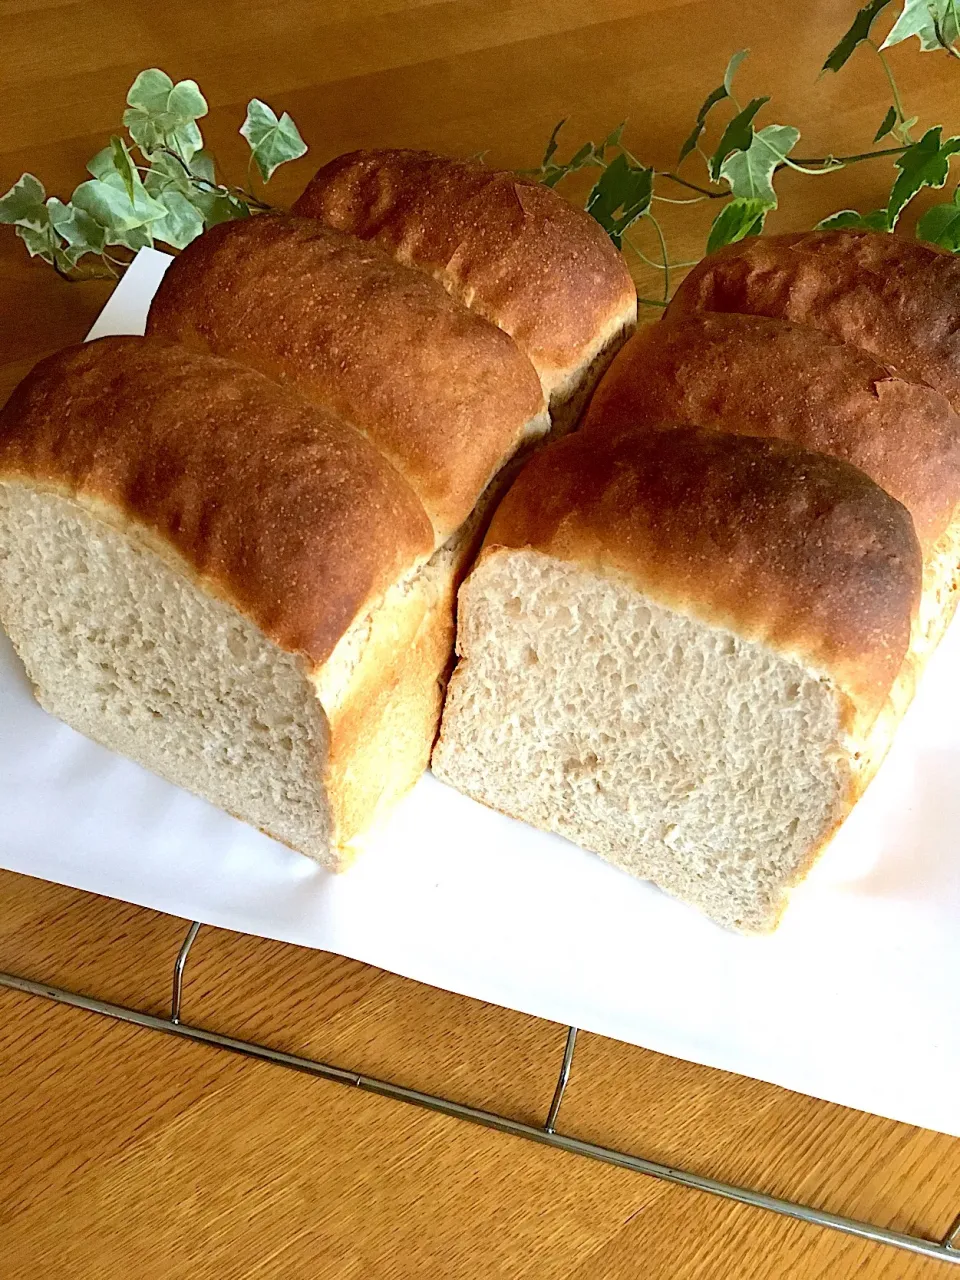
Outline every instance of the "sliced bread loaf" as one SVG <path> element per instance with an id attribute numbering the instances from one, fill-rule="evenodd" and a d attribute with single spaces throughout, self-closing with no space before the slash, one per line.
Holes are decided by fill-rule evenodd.
<path id="1" fill-rule="evenodd" d="M 730 928 L 760 932 L 775 926 L 789 894 L 861 793 L 882 754 L 903 704 L 902 680 L 921 583 L 921 552 L 909 512 L 855 466 L 787 442 L 681 428 L 611 435 L 582 432 L 547 448 L 528 464 L 496 513 L 480 558 L 459 592 L 458 666 L 450 685 L 432 768 L 438 777 L 485 804 L 571 839 L 637 876 L 649 878 Z"/>
<path id="2" fill-rule="evenodd" d="M 434 531 L 413 491 L 370 443 L 349 427 L 253 370 L 154 339 L 108 338 L 59 353 L 36 366 L 0 414 L 0 615 L 44 707 L 75 728 L 334 869 L 350 857 L 356 839 L 423 771 L 432 745 L 452 640 L 452 576 L 434 552 Z"/>
<path id="3" fill-rule="evenodd" d="M 167 271 L 149 312 L 147 333 L 180 342 L 189 348 L 237 360 L 288 386 L 345 421 L 370 440 L 415 490 L 432 522 L 439 546 L 469 518 L 486 486 L 514 453 L 545 435 L 549 426 L 538 381 L 530 362 L 503 331 L 461 305 L 427 275 L 401 265 L 377 248 L 311 219 L 261 216 L 216 226 L 192 242 Z"/>
<path id="4" fill-rule="evenodd" d="M 739 434 L 778 438 L 852 462 L 902 503 L 912 515 L 924 556 L 924 587 L 913 648 L 923 654 L 936 645 L 953 615 L 960 592 L 960 419 L 945 396 L 925 383 L 901 377 L 868 352 L 820 330 L 762 316 L 705 312 L 682 315 L 641 329 L 621 350 L 591 402 L 583 429 L 606 434 L 643 427 L 694 426 Z"/>

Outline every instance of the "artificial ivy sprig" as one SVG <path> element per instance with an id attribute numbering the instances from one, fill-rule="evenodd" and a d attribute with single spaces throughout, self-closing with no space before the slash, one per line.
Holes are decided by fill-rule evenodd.
<path id="1" fill-rule="evenodd" d="M 269 209 L 268 204 L 248 190 L 218 180 L 212 156 L 205 150 L 198 121 L 208 113 L 207 103 L 194 80 L 175 82 L 160 69 L 141 71 L 128 92 L 123 122 L 130 140 L 118 135 L 86 165 L 91 178 L 79 185 L 68 202 L 47 196 L 41 181 L 27 173 L 0 199 L 0 222 L 12 224 L 32 256 L 41 257 L 69 280 L 119 274 L 130 259 L 110 249 L 131 251 L 159 243 L 182 249 L 209 225 Z M 250 146 L 252 160 L 266 184 L 279 165 L 303 155 L 307 148 L 288 113 L 279 117 L 264 103 L 253 98 L 240 131 Z M 89 264 L 94 255 L 100 263 Z"/>
<path id="2" fill-rule="evenodd" d="M 960 58 L 956 43 L 960 37 L 959 0 L 905 0 L 897 20 L 881 44 L 873 38 L 874 23 L 894 0 L 868 0 L 823 64 L 822 72 L 839 72 L 859 47 L 868 47 L 881 62 L 893 100 L 873 139 L 874 147 L 852 155 L 799 158 L 794 153 L 801 134 L 793 126 L 771 123 L 758 128 L 757 120 L 771 98 L 759 95 L 742 106 L 734 93 L 734 79 L 748 52 L 741 49 L 730 58 L 721 83 L 707 95 L 679 152 L 677 173 L 645 167 L 622 146 L 623 124 L 598 148 L 589 143 L 578 149 L 566 166 L 556 160 L 560 124 L 554 129 L 540 176 L 552 186 L 587 166 L 600 166 L 604 172 L 587 197 L 585 205 L 618 244 L 632 249 L 645 262 L 662 270 L 667 282 L 670 271 L 689 264 L 669 263 L 665 238 L 657 223 L 662 262 L 653 262 L 627 235 L 645 218 L 650 218 L 653 202 L 693 203 L 709 199 L 725 202 L 712 222 L 706 245 L 707 252 L 762 231 L 767 215 L 779 204 L 774 179 L 785 167 L 813 177 L 861 162 L 891 157 L 897 170 L 885 208 L 865 213 L 844 209 L 819 222 L 819 228 L 855 227 L 892 232 L 910 201 L 925 187 L 942 188 L 948 180 L 952 156 L 960 152 L 960 137 L 942 137 L 942 126 L 929 127 L 918 141 L 912 137 L 917 117 L 908 117 L 884 50 L 917 35 L 922 50 L 944 50 Z M 950 203 L 933 206 L 919 221 L 916 234 L 923 239 L 960 253 L 960 187 Z M 680 185 L 696 195 L 678 202 L 662 193 L 663 182 Z M 704 144 L 717 114 L 727 112 L 713 149 Z M 695 181 L 682 166 L 698 158 L 704 170 L 703 178 Z M 877 148 L 875 144 L 892 136 L 898 145 Z M 661 300 L 640 299 L 647 304 L 662 306 Z"/>
<path id="3" fill-rule="evenodd" d="M 733 82 L 749 51 L 739 49 L 728 61 L 721 83 L 706 96 L 680 149 L 676 170 L 657 170 L 633 156 L 623 143 L 624 122 L 598 143 L 584 142 L 565 162 L 559 158 L 562 121 L 552 130 L 540 166 L 527 174 L 551 188 L 588 169 L 599 171 L 584 206 L 615 243 L 662 273 L 662 297 L 640 299 L 650 306 L 664 307 L 675 271 L 694 264 L 670 261 L 665 231 L 654 211 L 656 205 L 719 202 L 705 245 L 708 252 L 762 231 L 768 214 L 779 205 L 775 178 L 785 167 L 813 177 L 853 164 L 887 158 L 896 168 L 886 206 L 869 212 L 842 209 L 817 224 L 820 228 L 859 227 L 892 233 L 910 202 L 923 188 L 943 188 L 949 180 L 953 155 L 960 154 L 960 137 L 943 137 L 942 125 L 930 126 L 915 140 L 916 117 L 908 116 L 885 51 L 915 36 L 922 51 L 940 51 L 960 60 L 960 0 L 868 0 L 823 63 L 822 74 L 840 72 L 861 46 L 879 60 L 893 99 L 869 146 L 857 154 L 806 158 L 795 155 L 801 133 L 788 124 L 758 122 L 771 101 L 765 94 L 740 105 Z M 198 85 L 190 79 L 175 84 L 163 71 L 142 71 L 129 90 L 123 122 L 130 140 L 118 134 L 87 166 L 90 176 L 66 203 L 46 193 L 38 178 L 26 173 L 0 200 L 0 222 L 12 223 L 31 254 L 50 263 L 68 279 L 121 272 L 136 250 L 159 242 L 180 249 L 217 221 L 254 215 L 271 207 L 252 191 L 220 180 L 197 123 L 209 110 Z M 305 153 L 306 147 L 292 119 L 253 99 L 240 130 L 250 147 L 249 174 L 255 166 L 264 184 L 278 166 Z M 919 238 L 960 253 L 960 187 L 949 201 L 929 208 L 917 224 Z M 898 2 L 900 11 L 883 41 L 874 36 L 877 20 Z M 651 257 L 635 238 L 645 222 L 652 228 L 656 256 Z M 877 147 L 886 139 L 897 145 Z"/>

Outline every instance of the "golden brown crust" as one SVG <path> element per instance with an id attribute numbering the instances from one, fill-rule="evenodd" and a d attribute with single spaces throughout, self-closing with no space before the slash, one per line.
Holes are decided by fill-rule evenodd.
<path id="1" fill-rule="evenodd" d="M 682 282 L 666 314 L 671 317 L 694 311 L 730 311 L 770 316 L 821 329 L 848 343 L 870 351 L 905 376 L 923 379 L 960 407 L 960 258 L 926 244 L 879 232 L 839 230 L 747 238 L 704 259 Z"/>
<path id="2" fill-rule="evenodd" d="M 433 547 L 432 531 L 416 496 L 368 442 L 340 421 L 253 371 L 215 357 L 199 356 L 156 338 L 110 337 L 62 351 L 40 363 L 15 391 L 0 414 L 0 481 L 18 481 L 68 494 L 135 536 L 141 530 L 156 549 L 173 549 L 209 590 L 234 604 L 279 646 L 322 664 L 353 619 Z"/>
<path id="3" fill-rule="evenodd" d="M 931 549 L 951 523 L 960 498 L 960 419 L 944 396 L 924 384 L 900 379 L 872 355 L 815 329 L 765 317 L 704 312 L 650 325 L 634 336 L 621 351 L 594 394 L 583 429 L 609 431 L 647 426 L 694 426 L 752 436 L 775 437 L 846 460 L 862 470 L 909 509 L 924 550 Z"/>
<path id="4" fill-rule="evenodd" d="M 351 861 L 355 845 L 416 781 L 427 767 L 438 728 L 446 680 L 453 657 L 455 605 L 455 579 L 452 565 L 448 574 L 433 575 L 427 569 L 403 601 L 387 603 L 372 615 L 369 640 L 343 699 L 336 706 L 325 708 L 330 728 L 330 747 L 324 782 L 331 808 L 334 832 L 331 842 L 338 870 Z"/>
<path id="5" fill-rule="evenodd" d="M 624 261 L 595 220 L 543 185 L 471 161 L 452 159 L 424 151 L 384 149 L 353 152 L 336 158 L 320 169 L 294 207 L 294 213 L 321 219 L 343 231 L 377 243 L 401 260 L 433 273 L 454 295 L 509 333 L 534 364 L 548 393 L 591 359 L 616 332 L 636 319 L 636 291 Z"/>
<path id="6" fill-rule="evenodd" d="M 529 547 L 597 572 L 624 576 L 662 604 L 790 654 L 832 679 L 850 699 L 856 722 L 869 721 L 883 705 L 907 652 L 921 581 L 921 552 L 908 511 L 857 469 L 842 461 L 780 441 L 679 428 L 623 433 L 611 441 L 595 433 L 577 433 L 544 450 L 529 463 L 500 506 L 485 541 L 484 556 L 501 547 Z"/>
<path id="7" fill-rule="evenodd" d="M 151 308 L 147 331 L 247 364 L 290 386 L 360 430 L 404 476 L 421 499 L 441 541 L 465 519 L 488 481 L 521 442 L 530 423 L 542 410 L 542 394 L 532 366 L 503 332 L 461 306 L 425 274 L 403 267 L 376 248 L 309 219 L 261 215 L 249 220 L 218 225 L 193 242 L 169 268 Z"/>

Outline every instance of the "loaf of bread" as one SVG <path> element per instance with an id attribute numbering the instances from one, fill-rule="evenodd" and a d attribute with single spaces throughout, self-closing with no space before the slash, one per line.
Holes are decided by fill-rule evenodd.
<path id="1" fill-rule="evenodd" d="M 904 505 L 911 514 L 924 555 L 924 590 L 912 648 L 920 655 L 934 647 L 954 613 L 960 582 L 960 419 L 944 395 L 924 383 L 900 377 L 869 352 L 840 341 L 824 331 L 763 316 L 704 312 L 685 314 L 643 328 L 622 348 L 591 402 L 583 430 L 605 433 L 646 427 L 693 426 L 754 436 L 778 438 L 852 462 Z"/>
<path id="2" fill-rule="evenodd" d="M 318 172 L 294 207 L 294 213 L 320 219 L 340 230 L 376 243 L 400 261 L 433 275 L 456 298 L 509 333 L 537 369 L 557 432 L 572 428 L 594 384 L 636 322 L 637 293 L 623 259 L 594 219 L 543 185 L 474 161 L 456 160 L 424 151 L 388 149 L 351 152 L 334 159 Z"/>
<path id="3" fill-rule="evenodd" d="M 750 932 L 774 928 L 790 893 L 874 775 L 929 655 L 955 611 L 960 585 L 960 370 L 960 266 L 952 255 L 880 234 L 835 232 L 749 239 L 706 259 L 682 283 L 663 320 L 638 333 L 621 350 L 594 395 L 580 435 L 553 447 L 527 467 L 498 512 L 480 559 L 460 592 L 460 651 L 433 760 L 437 774 L 484 802 L 566 836 L 703 909 L 720 924 Z"/>
<path id="4" fill-rule="evenodd" d="M 789 893 L 855 802 L 886 746 L 904 698 L 902 686 L 921 586 L 922 552 L 908 510 L 849 462 L 782 440 L 681 428 L 580 432 L 548 447 L 529 462 L 495 514 L 480 557 L 459 593 L 458 665 L 451 680 L 433 765 L 436 774 L 475 799 L 575 842 L 696 905 L 723 926 L 754 933 L 775 927 Z"/>
<path id="5" fill-rule="evenodd" d="M 43 706 L 70 725 L 331 867 L 343 865 L 358 834 L 420 775 L 432 744 L 452 638 L 452 580 L 436 567 L 434 529 L 410 487 L 374 446 L 348 425 L 253 370 L 151 338 L 107 338 L 55 354 L 35 368 L 0 413 L 0 621 L 11 637 Z"/>
<path id="6" fill-rule="evenodd" d="M 846 342 L 869 351 L 906 376 L 930 382 L 960 408 L 960 336 L 955 319 L 960 311 L 960 259 L 950 252 L 898 236 L 869 231 L 837 230 L 746 238 L 701 261 L 681 283 L 666 313 L 671 318 L 694 311 L 740 312 L 780 318 L 825 331 Z"/>
<path id="7" fill-rule="evenodd" d="M 529 361 L 503 331 L 465 308 L 428 276 L 399 264 L 375 247 L 314 221 L 280 215 L 223 223 L 193 241 L 168 269 L 151 306 L 146 332 L 177 341 L 190 349 L 235 359 L 293 388 L 319 406 L 337 415 L 370 440 L 412 486 L 430 517 L 440 546 L 467 520 L 491 479 L 517 450 L 541 437 L 549 426 L 537 377 Z"/>

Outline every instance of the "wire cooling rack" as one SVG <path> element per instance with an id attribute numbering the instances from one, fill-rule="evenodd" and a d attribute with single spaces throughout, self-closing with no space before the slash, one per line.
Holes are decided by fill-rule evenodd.
<path id="1" fill-rule="evenodd" d="M 542 1126 L 537 1126 L 388 1081 L 182 1022 L 181 1011 L 184 974 L 192 946 L 202 926 L 196 921 L 190 924 L 174 963 L 170 1014 L 162 1017 L 10 973 L 0 972 L 0 985 L 19 992 L 42 997 L 80 1009 L 208 1045 L 333 1082 L 346 1085 L 518 1137 L 700 1191 L 954 1265 L 960 1265 L 960 1213 L 941 1241 L 912 1235 L 717 1180 L 615 1149 L 590 1143 L 557 1130 L 560 1110 L 574 1060 L 578 1029 L 569 1026 L 555 1089 Z"/>

